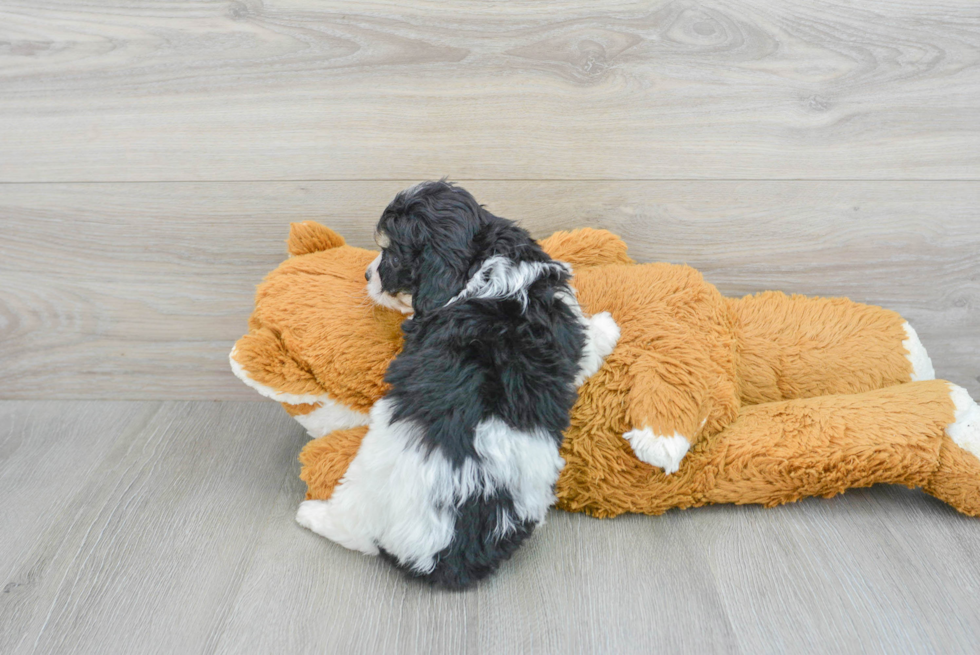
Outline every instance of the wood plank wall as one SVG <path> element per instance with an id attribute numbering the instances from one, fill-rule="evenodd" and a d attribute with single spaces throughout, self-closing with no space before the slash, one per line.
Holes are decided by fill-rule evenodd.
<path id="1" fill-rule="evenodd" d="M 800 293 L 848 296 L 899 310 L 917 327 L 941 374 L 980 395 L 980 13 L 974 0 L 643 2 L 394 2 L 299 0 L 176 2 L 141 0 L 1 0 L 0 13 L 0 398 L 259 399 L 227 372 L 226 352 L 245 328 L 255 283 L 282 259 L 289 221 L 316 219 L 335 227 L 357 245 L 369 246 L 372 223 L 396 190 L 422 179 L 449 175 L 469 188 L 495 212 L 521 220 L 535 235 L 586 224 L 620 232 L 639 261 L 689 262 L 730 295 L 774 288 Z"/>

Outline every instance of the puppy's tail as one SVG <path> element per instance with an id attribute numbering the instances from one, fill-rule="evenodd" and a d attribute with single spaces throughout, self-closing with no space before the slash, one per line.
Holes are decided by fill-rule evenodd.
<path id="1" fill-rule="evenodd" d="M 345 245 L 345 241 L 343 237 L 326 227 L 314 221 L 305 221 L 300 223 L 290 223 L 290 235 L 286 240 L 288 251 L 293 257 L 331 249 Z"/>

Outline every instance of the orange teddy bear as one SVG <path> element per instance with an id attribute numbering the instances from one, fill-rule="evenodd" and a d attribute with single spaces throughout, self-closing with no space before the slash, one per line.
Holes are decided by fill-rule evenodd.
<path id="1" fill-rule="evenodd" d="M 619 237 L 602 230 L 584 229 L 554 234 L 540 243 L 553 258 L 572 264 L 579 303 L 590 315 L 608 311 L 619 330 L 618 340 L 599 370 L 582 384 L 561 452 L 565 465 L 555 490 L 558 508 L 605 518 L 628 512 L 652 514 L 711 503 L 758 503 L 771 506 L 809 496 L 830 496 L 851 488 L 886 482 L 921 488 L 968 515 L 980 514 L 980 409 L 963 388 L 934 378 L 931 362 L 911 327 L 895 312 L 842 299 L 811 298 L 768 292 L 739 299 L 726 298 L 689 266 L 633 263 Z M 369 409 L 385 394 L 384 371 L 400 350 L 402 314 L 373 304 L 366 294 L 364 270 L 377 253 L 346 245 L 341 236 L 314 222 L 293 224 L 287 245 L 291 254 L 259 287 L 248 332 L 230 353 L 235 375 L 264 395 L 279 401 L 314 437 L 299 455 L 308 492 L 296 518 L 317 532 L 316 517 L 340 485 L 366 431 Z"/>

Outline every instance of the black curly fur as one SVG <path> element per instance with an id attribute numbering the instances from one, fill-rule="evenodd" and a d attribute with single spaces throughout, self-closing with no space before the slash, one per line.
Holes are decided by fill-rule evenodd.
<path id="1" fill-rule="evenodd" d="M 431 182 L 402 193 L 387 207 L 378 225 L 379 241 L 385 246 L 378 269 L 383 289 L 390 294 L 411 293 L 415 317 L 404 322 L 404 349 L 389 367 L 386 377 L 395 421 L 409 420 L 422 427 L 423 446 L 430 451 L 437 449 L 458 469 L 468 459 L 479 459 L 474 447 L 474 430 L 482 422 L 495 417 L 512 429 L 539 434 L 558 450 L 577 394 L 573 383 L 585 341 L 584 327 L 568 304 L 555 295 L 559 292 L 569 293 L 569 273 L 560 265 L 542 267 L 543 273 L 526 288 L 526 298 L 471 298 L 451 303 L 490 256 L 502 256 L 513 262 L 553 262 L 524 229 L 485 210 L 468 192 L 445 182 Z M 510 532 L 498 530 L 502 513 L 513 513 L 515 500 L 507 489 L 464 499 L 455 509 L 454 535 L 451 544 L 436 556 L 436 568 L 420 577 L 444 587 L 462 588 L 492 573 L 534 531 L 534 523 L 516 521 Z M 387 558 L 414 575 L 419 574 L 385 552 Z"/>

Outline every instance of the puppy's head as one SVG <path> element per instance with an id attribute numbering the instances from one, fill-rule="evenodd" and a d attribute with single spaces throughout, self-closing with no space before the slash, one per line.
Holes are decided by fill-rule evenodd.
<path id="1" fill-rule="evenodd" d="M 371 298 L 379 304 L 408 313 L 413 311 L 424 312 L 443 305 L 464 288 L 474 262 L 478 257 L 474 241 L 477 234 L 496 217 L 480 206 L 470 193 L 445 181 L 422 183 L 399 193 L 384 211 L 376 229 L 375 239 L 382 252 L 371 264 L 365 273 Z"/>

